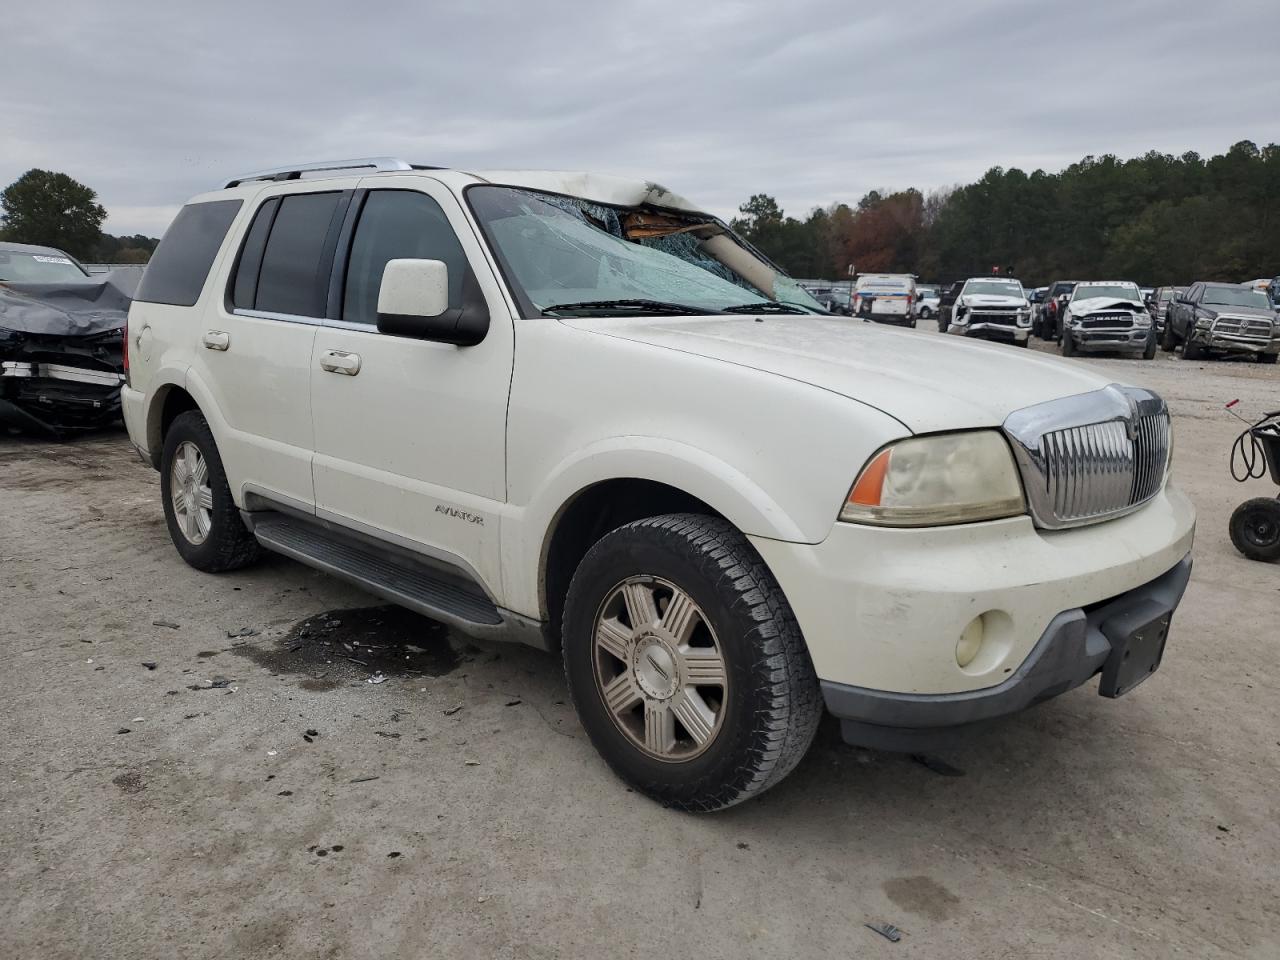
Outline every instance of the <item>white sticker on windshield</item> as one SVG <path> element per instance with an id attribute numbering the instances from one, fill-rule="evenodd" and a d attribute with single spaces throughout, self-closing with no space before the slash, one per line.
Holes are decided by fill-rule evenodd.
<path id="1" fill-rule="evenodd" d="M 36 262 L 47 263 L 53 263 L 70 265 L 72 261 L 68 258 L 62 257 L 55 257 L 39 255 L 34 255 L 33 258 Z"/>

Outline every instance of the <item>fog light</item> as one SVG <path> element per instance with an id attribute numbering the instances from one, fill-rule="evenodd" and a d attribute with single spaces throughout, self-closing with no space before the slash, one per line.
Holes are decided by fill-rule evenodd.
<path id="1" fill-rule="evenodd" d="M 972 620 L 964 629 L 957 643 L 955 653 L 957 663 L 962 668 L 967 667 L 977 656 L 982 646 L 984 634 L 983 618 L 980 616 Z"/>

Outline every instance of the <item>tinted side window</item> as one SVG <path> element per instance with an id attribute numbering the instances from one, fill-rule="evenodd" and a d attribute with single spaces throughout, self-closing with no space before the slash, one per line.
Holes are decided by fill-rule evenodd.
<path id="1" fill-rule="evenodd" d="M 191 204 L 184 206 L 169 228 L 147 267 L 135 295 L 136 300 L 192 307 L 199 298 L 211 266 L 231 224 L 242 205 L 242 200 L 235 199 Z"/>
<path id="2" fill-rule="evenodd" d="M 406 258 L 442 260 L 449 268 L 449 307 L 460 308 L 462 283 L 468 267 L 465 254 L 442 209 L 432 198 L 416 191 L 380 190 L 369 192 L 355 230 L 347 270 L 344 296 L 343 319 L 352 322 L 375 324 L 378 294 L 384 269 L 388 260 Z"/>
<path id="3" fill-rule="evenodd" d="M 325 293 L 328 278 L 320 276 L 321 261 L 332 218 L 342 195 L 337 192 L 288 195 L 282 198 L 263 253 L 258 278 L 254 308 L 261 311 L 310 317 L 323 317 L 325 313 Z"/>
<path id="4" fill-rule="evenodd" d="M 267 237 L 280 202 L 279 198 L 270 198 L 260 206 L 248 231 L 237 263 L 233 287 L 232 304 L 234 308 L 253 308 L 256 301 L 258 280 Z"/>

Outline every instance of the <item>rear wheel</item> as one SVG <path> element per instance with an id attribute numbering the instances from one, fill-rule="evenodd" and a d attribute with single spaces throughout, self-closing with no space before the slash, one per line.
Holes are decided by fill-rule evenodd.
<path id="1" fill-rule="evenodd" d="M 262 548 L 245 527 L 231 494 L 213 436 L 203 415 L 193 410 L 177 416 L 165 436 L 161 462 L 162 498 L 168 529 L 176 549 L 189 565 L 206 572 L 224 572 L 249 565 L 258 559 Z"/>
<path id="2" fill-rule="evenodd" d="M 1280 499 L 1268 498 L 1254 498 L 1240 505 L 1232 514 L 1229 526 L 1230 537 L 1236 548 L 1247 558 L 1260 561 L 1274 561 L 1280 559 Z"/>
<path id="3" fill-rule="evenodd" d="M 597 750 L 619 777 L 666 806 L 688 811 L 709 811 L 733 805 L 781 781 L 800 760 L 811 743 L 822 712 L 821 694 L 800 630 L 778 585 L 744 536 L 723 519 L 681 513 L 638 521 L 609 533 L 590 549 L 573 577 L 564 613 L 563 654 L 569 690 L 582 723 Z"/>

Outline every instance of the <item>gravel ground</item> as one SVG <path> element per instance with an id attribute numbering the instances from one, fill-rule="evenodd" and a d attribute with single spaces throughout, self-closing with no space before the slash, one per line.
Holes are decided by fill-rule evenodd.
<path id="1" fill-rule="evenodd" d="M 0 722 L 0 956 L 17 958 L 498 957 L 608 956 L 1025 958 L 1029 957 L 1274 958 L 1280 954 L 1280 732 L 1275 617 L 1280 610 L 1280 568 L 1242 560 L 1225 536 L 1228 514 L 1245 497 L 1275 492 L 1262 480 L 1243 488 L 1230 481 L 1225 457 L 1239 426 L 1220 407 L 1238 396 L 1246 416 L 1280 406 L 1280 369 L 1241 363 L 1185 363 L 1162 354 L 1156 361 L 1093 360 L 1117 378 L 1158 388 L 1176 414 L 1176 476 L 1201 511 L 1195 573 L 1159 674 L 1131 696 L 1107 702 L 1089 685 L 1008 722 L 931 763 L 844 747 L 830 723 L 796 774 L 760 799 L 711 817 L 672 814 L 627 791 L 594 755 L 569 706 L 557 661 L 524 648 L 476 645 L 283 558 L 228 577 L 203 576 L 178 561 L 163 524 L 157 475 L 136 460 L 121 432 L 61 445 L 0 437 Z M 865 928 L 864 922 L 893 922 L 904 932 L 896 945 Z"/>

